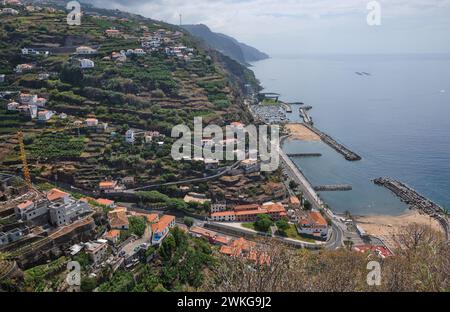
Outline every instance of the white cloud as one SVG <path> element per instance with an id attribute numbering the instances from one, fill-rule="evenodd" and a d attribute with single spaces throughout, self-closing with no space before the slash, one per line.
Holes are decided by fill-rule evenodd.
<path id="1" fill-rule="evenodd" d="M 365 22 L 367 13 L 366 6 L 369 0 L 210 0 L 90 0 L 95 4 L 107 8 L 117 8 L 172 23 L 177 24 L 179 20 L 179 14 L 183 14 L 183 23 L 190 24 L 202 23 L 208 25 L 212 30 L 225 33 L 238 39 L 255 45 L 271 52 L 277 52 L 282 45 L 313 51 L 327 49 L 338 51 L 346 48 L 339 45 L 339 40 L 346 40 L 345 45 L 351 50 L 365 43 L 366 38 L 381 40 L 384 36 L 388 43 L 396 39 L 394 35 L 396 29 L 409 25 L 409 36 L 413 41 L 415 30 L 419 31 L 420 24 L 440 23 L 439 29 L 431 34 L 450 33 L 449 22 L 442 22 L 442 19 L 450 14 L 450 0 L 380 0 L 382 7 L 383 24 L 377 32 L 384 35 L 374 35 L 374 29 L 370 29 Z M 408 33 L 405 28 L 403 36 Z"/>

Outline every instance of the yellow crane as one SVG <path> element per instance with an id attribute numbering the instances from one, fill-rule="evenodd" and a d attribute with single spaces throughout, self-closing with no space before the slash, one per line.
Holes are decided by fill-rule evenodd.
<path id="1" fill-rule="evenodd" d="M 20 149 L 20 156 L 22 163 L 22 168 L 24 180 L 30 190 L 33 189 L 28 165 L 26 155 L 23 132 L 19 130 L 18 134 L 18 138 Z"/>

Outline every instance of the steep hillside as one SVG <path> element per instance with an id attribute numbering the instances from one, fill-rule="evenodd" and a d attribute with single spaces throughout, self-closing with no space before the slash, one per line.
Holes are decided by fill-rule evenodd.
<path id="1" fill-rule="evenodd" d="M 206 25 L 201 24 L 197 25 L 183 25 L 183 28 L 190 32 L 193 35 L 205 41 L 208 45 L 222 53 L 227 56 L 243 64 L 247 64 L 251 62 L 267 59 L 270 56 L 252 47 L 247 45 L 239 42 L 235 39 L 229 36 L 219 33 L 212 32 Z"/>
<path id="2" fill-rule="evenodd" d="M 246 83 L 257 86 L 257 82 L 252 72 L 237 62 L 204 48 L 198 41 L 176 27 L 122 12 L 90 9 L 83 15 L 81 26 L 69 26 L 66 22 L 67 11 L 50 8 L 29 9 L 17 7 L 18 15 L 2 15 L 0 22 L 0 74 L 5 74 L 5 81 L 0 84 L 0 91 L 5 92 L 0 99 L 0 161 L 3 170 L 21 172 L 16 135 L 19 128 L 25 131 L 26 148 L 33 176 L 52 181 L 57 180 L 87 190 L 98 189 L 99 182 L 106 179 L 120 179 L 132 175 L 136 186 L 177 181 L 188 178 L 204 177 L 204 165 L 191 162 L 175 162 L 170 155 L 172 143 L 171 130 L 177 124 L 192 124 L 194 117 L 201 116 L 205 123 L 228 124 L 234 121 L 248 122 L 250 117 L 243 108 L 242 97 Z M 28 110 L 23 110 L 23 98 L 20 94 L 31 94 L 40 98 L 39 117 L 30 118 Z M 134 129 L 137 137 L 133 144 L 125 143 L 125 132 Z M 8 105 L 15 102 L 21 106 L 11 110 Z M 99 125 L 88 125 L 94 118 Z M 53 116 L 45 116 L 47 110 Z"/>

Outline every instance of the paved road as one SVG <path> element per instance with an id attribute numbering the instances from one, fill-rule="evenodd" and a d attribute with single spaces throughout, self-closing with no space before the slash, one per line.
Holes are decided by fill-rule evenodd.
<path id="1" fill-rule="evenodd" d="M 344 224 L 337 220 L 336 216 L 328 209 L 325 206 L 323 202 L 319 197 L 311 184 L 308 180 L 299 169 L 291 160 L 284 151 L 280 147 L 280 161 L 285 173 L 294 181 L 298 183 L 299 187 L 302 191 L 306 199 L 311 203 L 314 208 L 323 210 L 332 222 L 331 236 L 329 240 L 326 245 L 326 248 L 332 249 L 336 249 L 341 247 L 343 243 L 344 232 L 346 228 L 345 224 Z"/>

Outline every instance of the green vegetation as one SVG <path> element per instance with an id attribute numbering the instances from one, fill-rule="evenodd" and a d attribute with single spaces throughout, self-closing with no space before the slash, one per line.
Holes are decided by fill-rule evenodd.
<path id="1" fill-rule="evenodd" d="M 275 224 L 278 230 L 277 233 L 282 236 L 287 236 L 286 230 L 290 229 L 290 224 L 287 222 L 290 221 L 286 218 L 283 218 L 275 222 Z"/>
<path id="2" fill-rule="evenodd" d="M 63 133 L 45 133 L 40 136 L 32 140 L 32 143 L 26 147 L 30 159 L 50 160 L 53 159 L 69 159 L 79 157 L 85 149 L 86 141 L 84 137 L 72 137 Z"/>
<path id="3" fill-rule="evenodd" d="M 146 265 L 142 265 L 135 270 L 137 277 L 135 280 L 132 273 L 120 270 L 116 272 L 108 282 L 104 283 L 99 286 L 99 291 L 106 292 L 122 292 L 127 291 L 144 292 L 148 292 L 152 291 L 157 292 L 170 290 L 181 291 L 192 287 L 197 288 L 203 284 L 204 278 L 204 269 L 208 266 L 214 266 L 211 248 L 208 243 L 200 239 L 195 239 L 191 237 L 177 228 L 174 228 L 164 241 L 157 253 L 159 260 Z M 155 249 L 151 249 L 152 255 Z"/>
<path id="4" fill-rule="evenodd" d="M 184 223 L 188 228 L 189 226 L 189 228 L 193 226 L 194 222 L 193 218 L 187 217 L 185 217 L 184 219 Z"/>
<path id="5" fill-rule="evenodd" d="M 254 224 L 255 230 L 262 232 L 268 232 L 270 229 L 274 224 L 274 223 L 270 216 L 269 216 L 265 214 L 261 214 L 257 216 L 257 220 Z"/>
<path id="6" fill-rule="evenodd" d="M 132 235 L 134 235 L 138 237 L 142 237 L 144 235 L 147 225 L 147 221 L 144 217 L 140 217 L 132 216 L 128 218 L 129 222 L 129 229 L 127 230 L 123 230 L 120 232 L 120 236 L 119 238 L 122 243 L 124 241 Z"/>
<path id="7" fill-rule="evenodd" d="M 57 290 L 52 287 L 58 285 L 59 276 L 58 274 L 66 270 L 67 259 L 64 257 L 59 258 L 59 259 L 48 264 L 32 267 L 34 268 L 29 269 L 24 272 L 24 284 L 25 289 L 32 291 L 39 292 L 51 290 Z"/>

